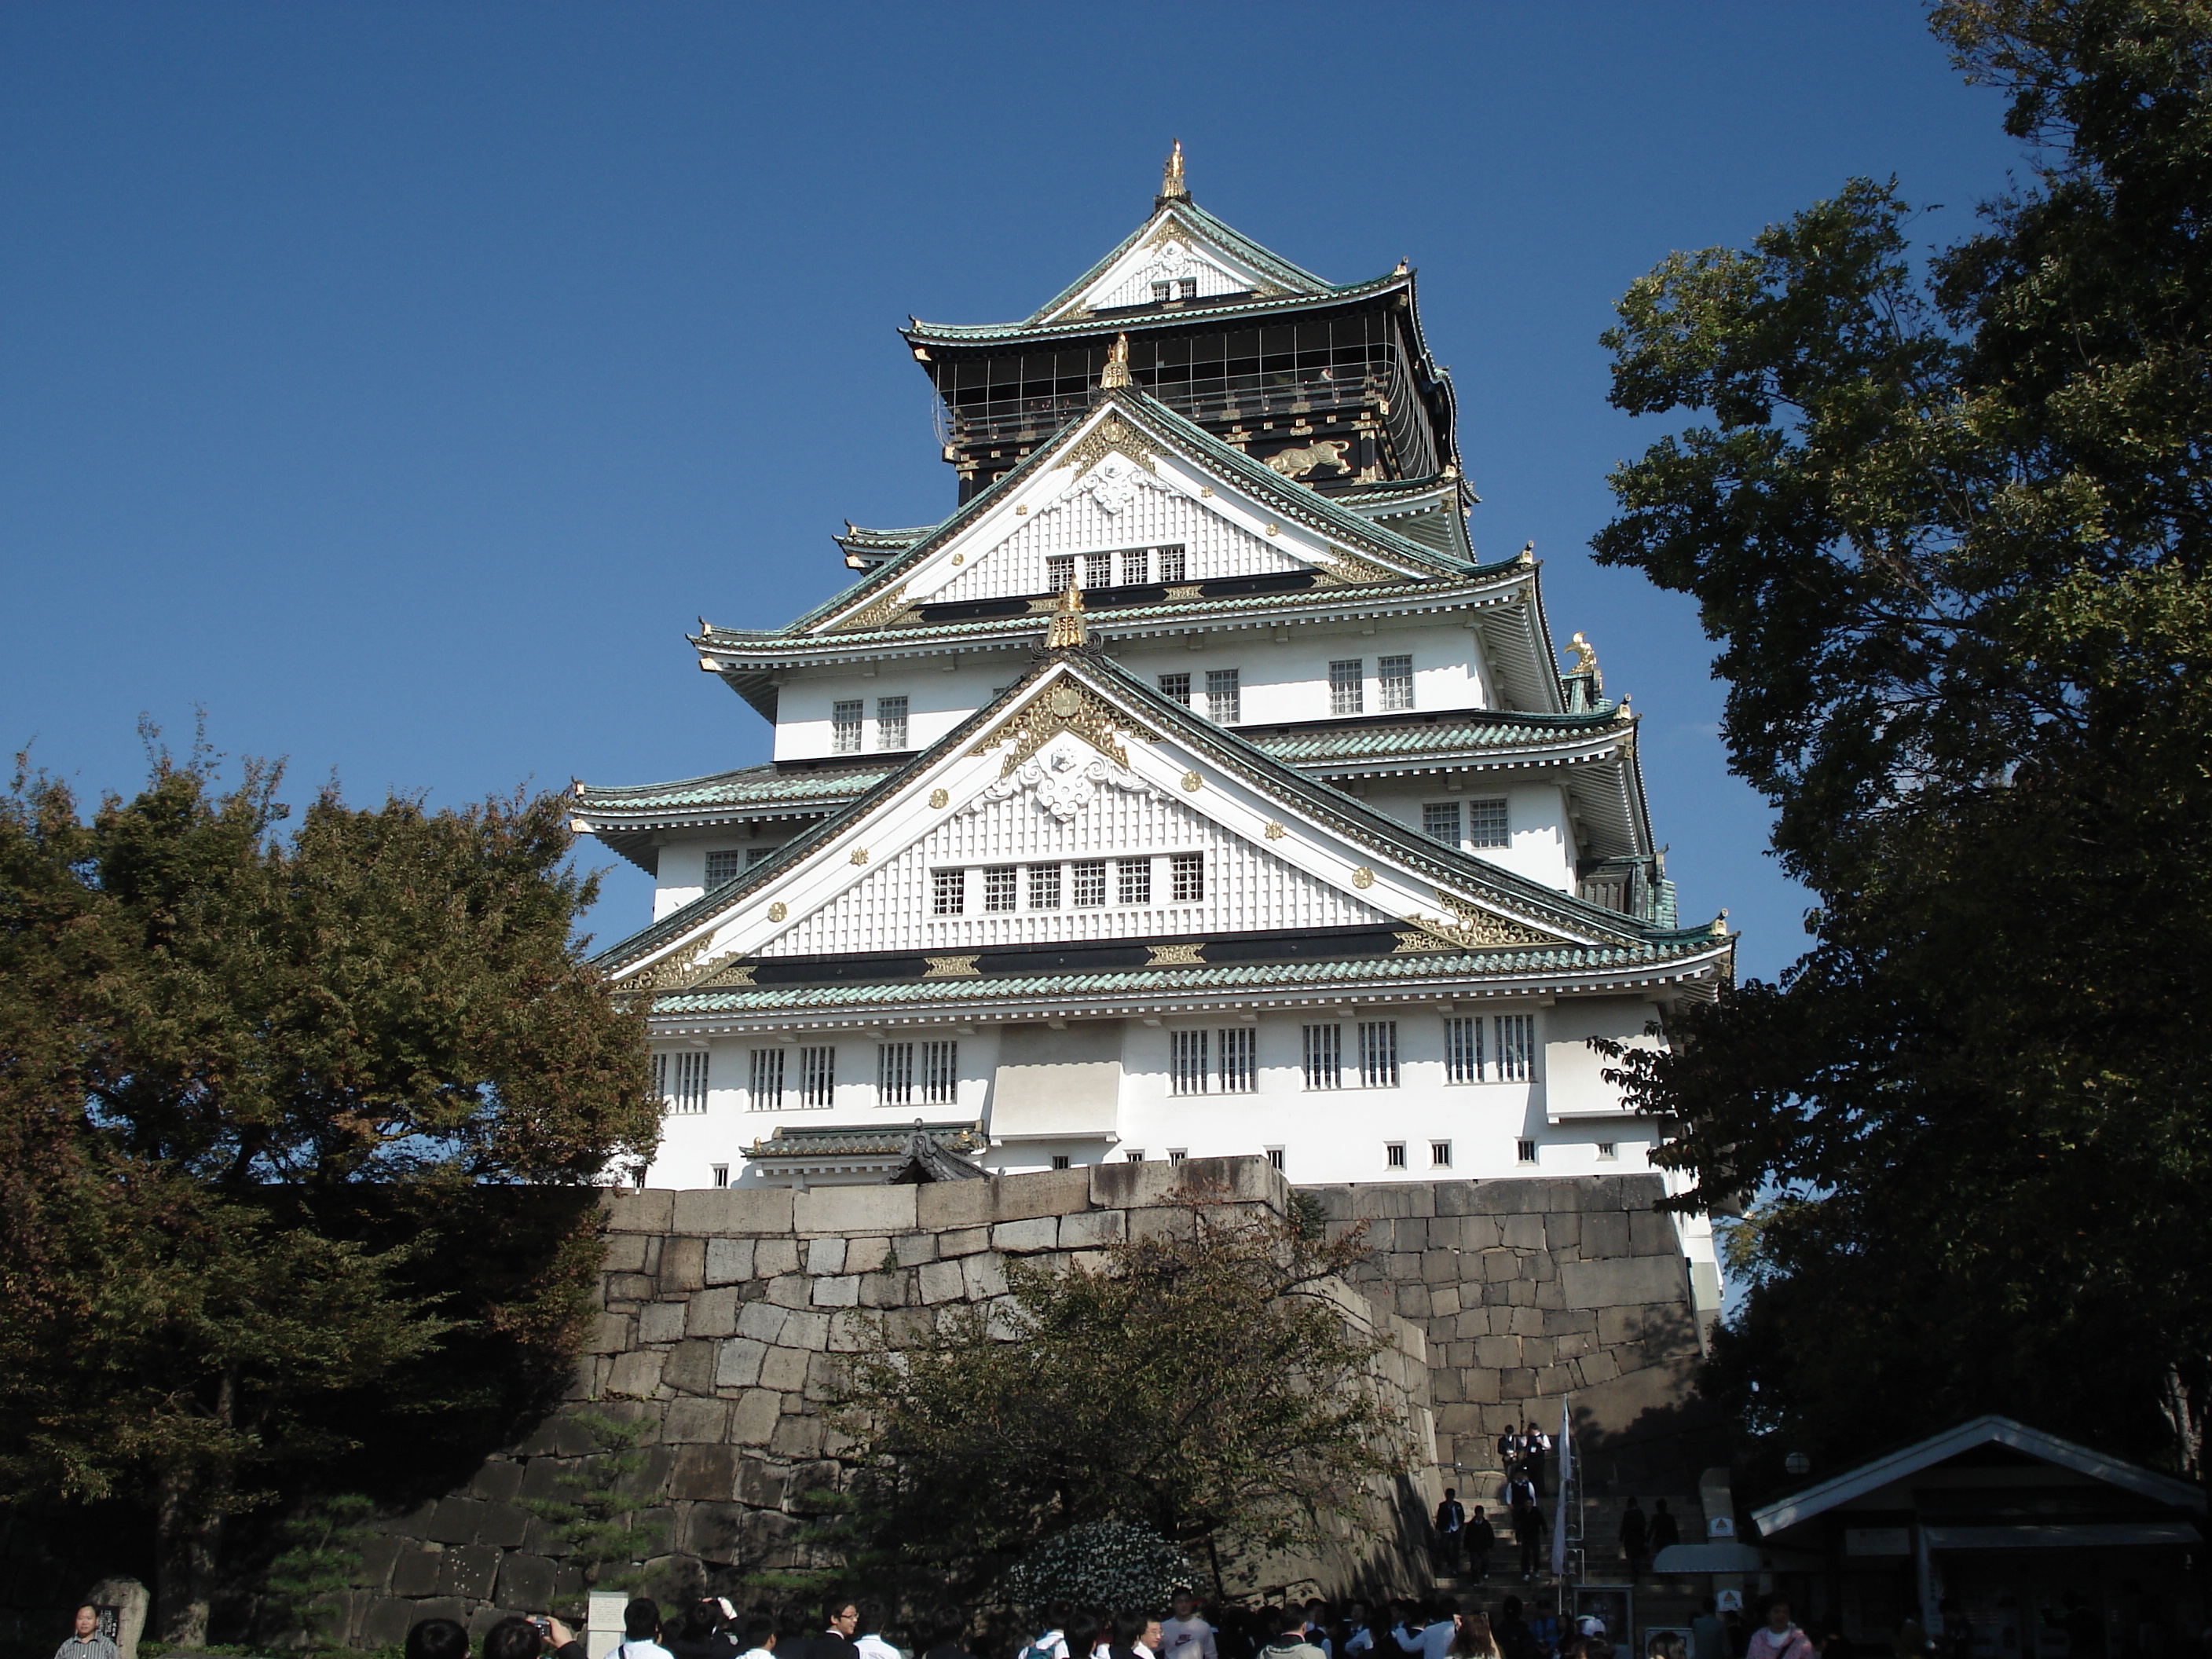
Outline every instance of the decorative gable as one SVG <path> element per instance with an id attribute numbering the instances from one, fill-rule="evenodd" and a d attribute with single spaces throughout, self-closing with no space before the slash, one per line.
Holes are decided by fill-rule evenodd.
<path id="1" fill-rule="evenodd" d="M 1235 295 L 1279 295 L 1288 291 L 1250 261 L 1206 233 L 1195 218 L 1171 207 L 1159 212 L 1128 247 L 1074 296 L 1038 320 L 1046 321 L 1170 301 L 1200 303 Z"/>

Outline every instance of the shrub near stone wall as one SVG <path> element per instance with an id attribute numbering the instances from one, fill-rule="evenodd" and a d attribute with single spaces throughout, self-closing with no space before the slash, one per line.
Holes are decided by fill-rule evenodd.
<path id="1" fill-rule="evenodd" d="M 598 1443 L 572 1413 L 583 1408 L 647 1422 L 641 1468 L 625 1480 L 648 1504 L 638 1519 L 661 1530 L 658 1590 L 728 1584 L 748 1572 L 790 1565 L 810 1493 L 836 1484 L 838 1445 L 822 1413 L 838 1354 L 872 1337 L 864 1315 L 884 1315 L 896 1337 L 931 1329 L 941 1307 L 993 1302 L 1004 1295 L 1006 1255 L 1077 1258 L 1110 1241 L 1173 1227 L 1194 1196 L 1248 1213 L 1287 1212 L 1290 1189 L 1262 1158 L 1112 1165 L 925 1186 L 608 1193 L 603 1309 L 565 1407 L 521 1443 L 487 1462 L 466 1489 L 386 1523 L 366 1553 L 367 1586 L 346 1598 L 345 1637 L 367 1647 L 396 1641 L 420 1617 L 453 1616 L 479 1632 L 501 1615 L 576 1605 L 584 1586 L 549 1523 L 531 1515 L 526 1499 L 556 1497 Z M 1406 1399 L 1419 1448 L 1434 1443 L 1427 1418 L 1428 1364 L 1420 1330 L 1346 1288 L 1339 1299 L 1349 1316 L 1387 1326 L 1397 1344 L 1377 1362 L 1376 1382 Z M 1315 1573 L 1358 1571 L 1375 1553 L 1348 1543 Z M 1378 1492 L 1376 1521 L 1395 1528 L 1403 1499 Z M 1412 1481 L 1430 1502 L 1432 1471 L 1422 1469 Z"/>

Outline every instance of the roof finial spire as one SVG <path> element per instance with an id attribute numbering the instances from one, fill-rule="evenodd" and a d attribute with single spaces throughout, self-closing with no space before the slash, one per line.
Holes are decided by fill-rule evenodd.
<path id="1" fill-rule="evenodd" d="M 1101 390 L 1126 387 L 1132 384 L 1128 364 L 1128 344 L 1126 332 L 1118 336 L 1102 369 L 1099 385 Z"/>
<path id="2" fill-rule="evenodd" d="M 1180 140 L 1176 138 L 1165 164 L 1160 191 L 1155 206 L 1164 206 L 1170 201 L 1191 199 L 1186 181 L 1184 157 Z"/>
<path id="3" fill-rule="evenodd" d="M 1048 628 L 1046 644 L 1048 649 L 1061 649 L 1084 646 L 1087 641 L 1087 629 L 1083 604 L 1074 575 L 1071 573 L 1058 609 L 1053 614 Z"/>

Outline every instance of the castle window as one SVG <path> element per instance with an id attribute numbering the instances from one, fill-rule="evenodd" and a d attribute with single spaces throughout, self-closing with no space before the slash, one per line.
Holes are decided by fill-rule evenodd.
<path id="1" fill-rule="evenodd" d="M 1538 1161 L 1537 1142 L 1531 1139 L 1522 1139 L 1516 1141 L 1517 1162 L 1525 1164 L 1535 1164 Z"/>
<path id="2" fill-rule="evenodd" d="M 1423 830 L 1426 836 L 1445 845 L 1456 848 L 1460 843 L 1461 805 L 1457 802 L 1425 803 L 1423 807 Z"/>
<path id="3" fill-rule="evenodd" d="M 957 915 L 964 914 L 965 903 L 966 872 L 962 869 L 939 869 L 933 872 L 933 911 L 936 915 Z"/>
<path id="4" fill-rule="evenodd" d="M 1499 1015 L 1496 1020 L 1497 1053 L 1497 1081 L 1525 1082 L 1533 1080 L 1534 1046 L 1534 1017 L 1524 1015 Z"/>
<path id="5" fill-rule="evenodd" d="M 1276 1170 L 1279 1172 L 1285 1169 L 1285 1152 L 1284 1147 L 1275 1146 L 1265 1149 L 1270 1165 Z"/>
<path id="6" fill-rule="evenodd" d="M 1508 801 L 1499 799 L 1469 801 L 1468 806 L 1469 845 L 1478 848 L 1504 848 L 1510 845 Z"/>
<path id="7" fill-rule="evenodd" d="M 1339 716 L 1364 713 L 1364 659 L 1341 659 L 1329 664 L 1330 714 Z"/>
<path id="8" fill-rule="evenodd" d="M 1402 1170 L 1407 1167 L 1407 1148 L 1405 1143 L 1385 1143 L 1386 1167 Z"/>
<path id="9" fill-rule="evenodd" d="M 1186 549 L 1182 544 L 1161 547 L 1157 550 L 1158 567 L 1158 580 L 1163 584 L 1179 584 L 1186 580 Z"/>
<path id="10" fill-rule="evenodd" d="M 744 855 L 744 868 L 749 871 L 774 857 L 782 849 L 779 847 L 757 848 L 746 848 Z"/>
<path id="11" fill-rule="evenodd" d="M 1618 1158 L 1618 1143 L 1607 1141 L 1595 1144 L 1596 1158 L 1601 1161 L 1615 1161 Z"/>
<path id="12" fill-rule="evenodd" d="M 1222 1093 L 1249 1093 L 1256 1091 L 1256 1032 L 1250 1027 L 1227 1028 L 1219 1032 L 1219 1079 Z"/>
<path id="13" fill-rule="evenodd" d="M 1085 573 L 1082 584 L 1085 589 L 1103 589 L 1112 586 L 1113 567 L 1113 554 L 1109 551 L 1087 553 L 1083 556 Z"/>
<path id="14" fill-rule="evenodd" d="M 1163 695 L 1187 708 L 1191 705 L 1192 691 L 1192 676 L 1188 672 L 1164 673 L 1158 677 L 1158 685 Z"/>
<path id="15" fill-rule="evenodd" d="M 1150 581 L 1150 549 L 1136 549 L 1121 552 L 1122 583 L 1126 586 L 1143 586 Z"/>
<path id="16" fill-rule="evenodd" d="M 1188 1148 L 1170 1148 L 1168 1152 L 1168 1160 L 1171 1166 L 1180 1164 L 1185 1161 L 1188 1157 Z"/>
<path id="17" fill-rule="evenodd" d="M 1050 1159 L 1050 1167 L 1055 1170 L 1063 1170 L 1071 1168 L 1072 1159 L 1070 1154 L 1053 1154 Z"/>
<path id="18" fill-rule="evenodd" d="M 1195 300 L 1198 296 L 1198 279 L 1192 277 L 1176 279 L 1178 299 L 1183 301 Z"/>
<path id="19" fill-rule="evenodd" d="M 708 888 L 715 887 L 737 877 L 749 862 L 743 849 L 709 852 L 707 855 L 705 881 Z"/>
<path id="20" fill-rule="evenodd" d="M 1447 1139 L 1431 1142 L 1431 1168 L 1449 1168 L 1452 1163 L 1452 1143 Z"/>
<path id="21" fill-rule="evenodd" d="M 1130 1150 L 1124 1152 L 1125 1162 L 1132 1164 L 1140 1164 L 1146 1161 L 1144 1151 L 1139 1150 Z"/>
<path id="22" fill-rule="evenodd" d="M 1200 1030 L 1176 1030 L 1170 1034 L 1170 1093 L 1179 1096 L 1192 1096 L 1207 1093 L 1210 1079 L 1208 1031 Z"/>
<path id="23" fill-rule="evenodd" d="M 729 1167 L 726 1163 L 710 1165 L 710 1176 L 712 1186 L 716 1188 L 726 1188 L 728 1184 L 728 1176 Z"/>
<path id="24" fill-rule="evenodd" d="M 1152 901 L 1152 860 L 1148 858 L 1118 860 L 1118 902 L 1126 905 L 1149 905 Z"/>
<path id="25" fill-rule="evenodd" d="M 1484 1061 L 1484 1021 L 1480 1018 L 1448 1018 L 1445 1021 L 1447 1079 L 1449 1084 L 1475 1084 L 1483 1080 Z"/>
<path id="26" fill-rule="evenodd" d="M 914 1094 L 915 1070 L 915 1045 L 909 1042 L 878 1044 L 878 1104 L 887 1106 L 911 1104 Z"/>
<path id="27" fill-rule="evenodd" d="M 860 752 L 864 707 L 860 699 L 833 702 L 833 753 L 849 754 Z"/>
<path id="28" fill-rule="evenodd" d="M 1063 592 L 1075 582 L 1075 555 L 1049 555 L 1046 560 L 1048 585 L 1050 591 L 1056 593 Z"/>
<path id="29" fill-rule="evenodd" d="M 1201 852 L 1170 855 L 1170 896 L 1173 902 L 1193 902 L 1201 901 L 1205 896 L 1204 855 Z"/>
<path id="30" fill-rule="evenodd" d="M 1079 861 L 1072 866 L 1073 905 L 1079 908 L 1103 906 L 1107 901 L 1106 862 L 1101 860 Z"/>
<path id="31" fill-rule="evenodd" d="M 1029 868 L 1029 902 L 1031 909 L 1058 909 L 1061 902 L 1061 870 L 1060 865 L 1035 865 Z"/>
<path id="32" fill-rule="evenodd" d="M 1304 1026 L 1304 1086 L 1310 1091 L 1333 1091 L 1341 1088 L 1342 1048 L 1340 1026 L 1332 1024 Z"/>
<path id="33" fill-rule="evenodd" d="M 878 749 L 884 751 L 902 750 L 908 747 L 908 698 L 903 696 L 881 697 L 878 699 Z"/>
<path id="34" fill-rule="evenodd" d="M 987 912 L 1010 912 L 1017 908 L 1018 883 L 1018 869 L 1014 866 L 988 867 L 983 871 L 984 908 Z"/>
<path id="35" fill-rule="evenodd" d="M 834 1105 L 836 1048 L 829 1046 L 803 1048 L 799 1050 L 800 1067 L 799 1103 L 803 1108 L 826 1109 Z"/>
<path id="36" fill-rule="evenodd" d="M 1155 281 L 1150 285 L 1154 303 L 1165 304 L 1170 298 L 1173 286 L 1170 281 Z"/>
<path id="37" fill-rule="evenodd" d="M 1365 1088 L 1396 1088 L 1401 1083 L 1396 1021 L 1360 1022 L 1358 1030 L 1361 1085 Z"/>
<path id="38" fill-rule="evenodd" d="M 1241 720 L 1240 670 L 1235 669 L 1208 671 L 1206 677 L 1207 715 L 1214 723 L 1223 725 L 1235 724 Z"/>
<path id="39" fill-rule="evenodd" d="M 655 1056 L 656 1091 L 661 1096 L 665 1111 L 680 1114 L 701 1113 L 707 1110 L 709 1054 L 704 1049 L 686 1049 Z"/>
<path id="40" fill-rule="evenodd" d="M 1414 708 L 1414 682 L 1412 657 L 1408 655 L 1393 655 L 1378 658 L 1377 671 L 1378 708 L 1384 712 L 1408 711 Z"/>
<path id="41" fill-rule="evenodd" d="M 781 1048 L 753 1049 L 750 1054 L 750 1103 L 752 1110 L 778 1110 L 782 1105 L 784 1075 L 784 1052 Z"/>
<path id="42" fill-rule="evenodd" d="M 953 1104 L 957 1103 L 958 1068 L 957 1041 L 927 1042 L 921 1045 L 923 1102 L 929 1104 Z"/>

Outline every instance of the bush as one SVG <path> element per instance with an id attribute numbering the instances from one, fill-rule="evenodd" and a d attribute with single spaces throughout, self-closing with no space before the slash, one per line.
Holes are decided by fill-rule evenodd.
<path id="1" fill-rule="evenodd" d="M 1062 1601 L 1089 1608 L 1152 1612 L 1165 1609 L 1178 1589 L 1200 1588 L 1200 1576 L 1182 1549 L 1145 1528 L 1119 1520 L 1079 1525 L 1041 1540 L 1006 1576 L 1007 1592 L 1018 1604 L 1036 1607 Z"/>

